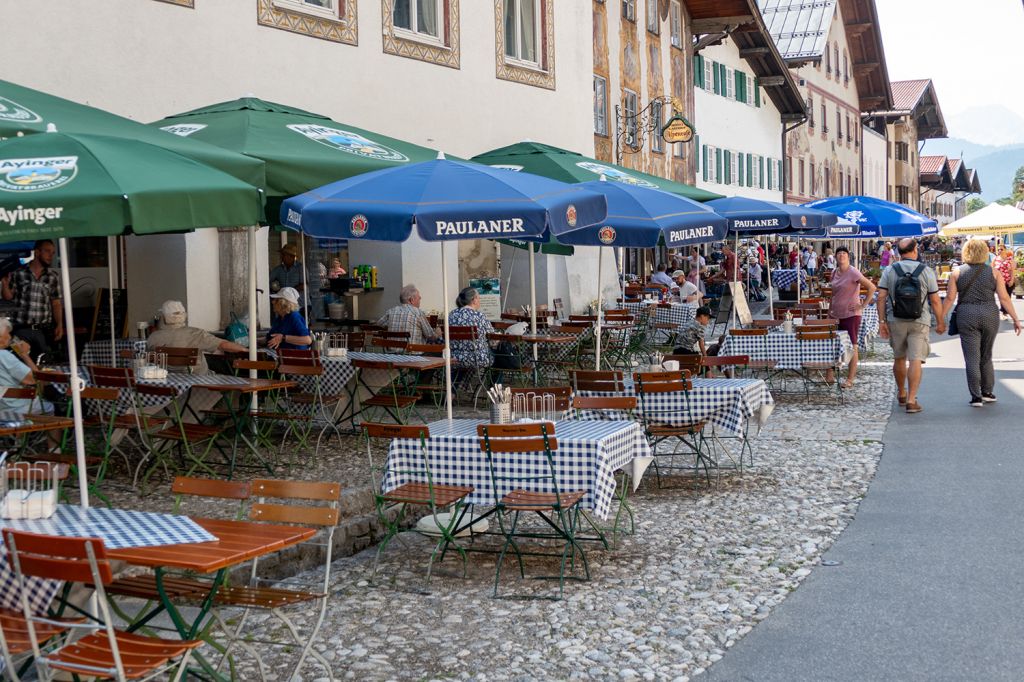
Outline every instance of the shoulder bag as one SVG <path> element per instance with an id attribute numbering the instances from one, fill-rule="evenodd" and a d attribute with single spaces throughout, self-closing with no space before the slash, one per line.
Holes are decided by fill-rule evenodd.
<path id="1" fill-rule="evenodd" d="M 948 334 L 951 336 L 955 336 L 959 334 L 959 331 L 957 323 L 957 307 L 970 286 L 979 275 L 981 271 L 980 268 L 974 272 L 970 280 L 965 283 L 963 288 L 958 287 L 958 303 L 951 313 L 948 328 Z"/>

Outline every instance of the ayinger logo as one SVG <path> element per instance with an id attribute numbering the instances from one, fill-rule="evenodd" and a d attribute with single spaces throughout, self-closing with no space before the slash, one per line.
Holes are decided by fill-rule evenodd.
<path id="1" fill-rule="evenodd" d="M 0 159 L 0 190 L 12 192 L 30 192 L 50 190 L 72 181 L 77 174 L 77 156 L 66 157 L 32 158 L 26 159 Z"/>
<path id="2" fill-rule="evenodd" d="M 404 154 L 374 142 L 354 132 L 319 125 L 299 124 L 289 124 L 287 128 L 317 142 L 354 155 L 376 160 L 398 162 L 406 162 L 410 160 Z"/>
<path id="3" fill-rule="evenodd" d="M 0 97 L 0 120 L 6 120 L 27 123 L 37 123 L 42 121 L 41 117 L 31 110 L 7 98 Z"/>

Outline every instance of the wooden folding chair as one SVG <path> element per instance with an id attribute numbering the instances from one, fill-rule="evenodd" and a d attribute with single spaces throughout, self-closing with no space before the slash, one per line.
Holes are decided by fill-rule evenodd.
<path id="1" fill-rule="evenodd" d="M 4 529 L 3 535 L 22 594 L 22 609 L 31 642 L 36 668 L 41 679 L 50 680 L 54 671 L 89 677 L 114 678 L 120 682 L 168 673 L 176 666 L 173 678 L 176 682 L 183 677 L 192 650 L 204 644 L 201 640 L 169 640 L 130 633 L 115 629 L 104 586 L 112 582 L 113 574 L 103 541 L 96 538 L 64 537 L 34 534 Z M 27 594 L 26 577 L 86 583 L 95 586 L 100 622 L 63 622 L 68 628 L 93 631 L 52 651 L 43 651 L 39 643 L 52 637 L 53 620 L 32 613 Z"/>
<path id="2" fill-rule="evenodd" d="M 438 538 L 428 562 L 425 585 L 429 586 L 433 563 L 438 552 L 453 546 L 462 558 L 464 577 L 467 569 L 466 550 L 457 542 L 455 528 L 462 515 L 460 513 L 466 497 L 474 492 L 474 487 L 435 483 L 426 450 L 426 441 L 431 437 L 427 425 L 398 425 L 363 422 L 361 426 L 366 440 L 367 454 L 378 517 L 387 532 L 378 547 L 371 576 L 375 577 L 380 559 L 389 542 L 404 529 L 406 515 L 411 507 L 425 507 L 430 513 L 436 527 L 425 533 L 414 526 L 413 530 L 431 538 Z M 389 442 L 398 438 L 418 441 L 420 457 L 416 464 L 393 466 L 386 457 L 382 467 L 374 464 L 372 439 L 385 439 Z M 383 492 L 382 485 L 389 475 L 398 477 L 404 482 L 387 492 Z M 442 520 L 440 513 L 447 513 L 447 518 Z M 398 507 L 397 515 L 390 511 Z"/>
<path id="3" fill-rule="evenodd" d="M 515 538 L 559 539 L 564 542 L 561 557 L 558 600 L 563 597 L 565 579 L 589 579 L 589 567 L 585 554 L 576 537 L 580 516 L 580 504 L 588 491 L 562 491 L 553 457 L 558 445 L 553 422 L 504 425 L 480 424 L 477 430 L 481 449 L 486 453 L 491 480 L 497 519 L 505 541 L 497 561 L 493 596 L 497 597 L 502 565 L 510 547 L 517 557 L 521 577 L 525 578 L 523 555 Z M 522 512 L 534 513 L 554 532 L 523 531 L 518 527 Z M 567 560 L 574 566 L 577 552 L 580 556 L 584 571 L 584 576 L 566 576 Z M 529 469 L 532 473 L 520 473 L 530 454 L 537 460 Z"/>
<path id="4" fill-rule="evenodd" d="M 624 373 L 619 370 L 587 370 L 575 369 L 570 372 L 573 385 L 575 390 L 618 392 L 624 391 Z"/>
<path id="5" fill-rule="evenodd" d="M 356 359 L 351 361 L 352 366 L 358 370 L 358 384 L 371 394 L 369 398 L 359 398 L 359 410 L 352 416 L 365 412 L 372 416 L 381 412 L 388 414 L 396 423 L 404 424 L 420 398 L 418 393 L 403 384 L 403 371 L 396 368 L 392 362 L 385 361 Z M 363 374 L 368 371 L 383 373 L 386 379 L 382 387 L 376 389 L 370 386 Z"/>
<path id="6" fill-rule="evenodd" d="M 661 486 L 661 458 L 671 458 L 665 468 L 669 470 L 679 469 L 693 471 L 696 475 L 702 466 L 710 484 L 710 467 L 715 465 L 706 452 L 704 432 L 707 422 L 693 418 L 690 394 L 692 387 L 689 373 L 682 371 L 669 372 L 634 373 L 635 390 L 638 397 L 645 431 L 651 446 L 658 485 Z M 680 453 L 681 447 L 693 454 L 693 466 L 679 467 L 674 460 Z M 682 406 L 666 400 L 666 394 L 680 394 Z M 662 445 L 672 446 L 671 450 L 658 452 Z"/>
<path id="7" fill-rule="evenodd" d="M 198 363 L 199 353 L 198 348 L 182 347 L 160 346 L 153 349 L 156 352 L 166 354 L 168 368 L 175 368 L 181 371 L 193 372 Z"/>
<path id="8" fill-rule="evenodd" d="M 829 396 L 834 388 L 839 405 L 846 403 L 840 378 L 841 362 L 836 352 L 836 359 L 832 361 L 810 361 L 805 359 L 808 354 L 807 346 L 823 342 L 838 343 L 838 333 L 831 329 L 823 331 L 801 331 L 796 333 L 801 355 L 801 373 L 804 383 L 806 400 L 810 403 L 811 388 L 816 387 L 816 393 Z"/>

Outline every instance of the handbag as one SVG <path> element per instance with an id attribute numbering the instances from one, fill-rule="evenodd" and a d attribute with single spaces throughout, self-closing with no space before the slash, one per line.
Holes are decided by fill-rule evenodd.
<path id="1" fill-rule="evenodd" d="M 959 300 L 962 300 L 962 296 L 966 293 L 970 286 L 981 272 L 980 269 L 976 271 L 971 279 L 965 283 L 965 286 L 961 289 L 958 288 L 958 303 L 951 313 L 948 328 L 948 335 L 955 336 L 959 334 L 959 331 L 957 323 L 957 309 L 959 306 Z"/>
<path id="2" fill-rule="evenodd" d="M 522 361 L 514 345 L 508 341 L 500 341 L 494 351 L 494 358 L 493 367 L 496 369 L 522 369 Z"/>

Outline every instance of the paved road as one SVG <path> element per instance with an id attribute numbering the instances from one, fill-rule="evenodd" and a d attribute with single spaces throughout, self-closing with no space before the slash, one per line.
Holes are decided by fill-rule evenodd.
<path id="1" fill-rule="evenodd" d="M 888 425 L 879 470 L 855 518 L 823 559 L 842 562 L 839 567 L 818 566 L 789 598 L 702 677 L 709 681 L 889 680 L 1024 680 L 1024 359 L 1024 337 L 1001 333 L 995 348 L 998 404 L 970 409 L 958 339 L 933 339 L 933 356 L 927 364 L 920 399 L 924 412 L 913 416 L 897 410 Z"/>

